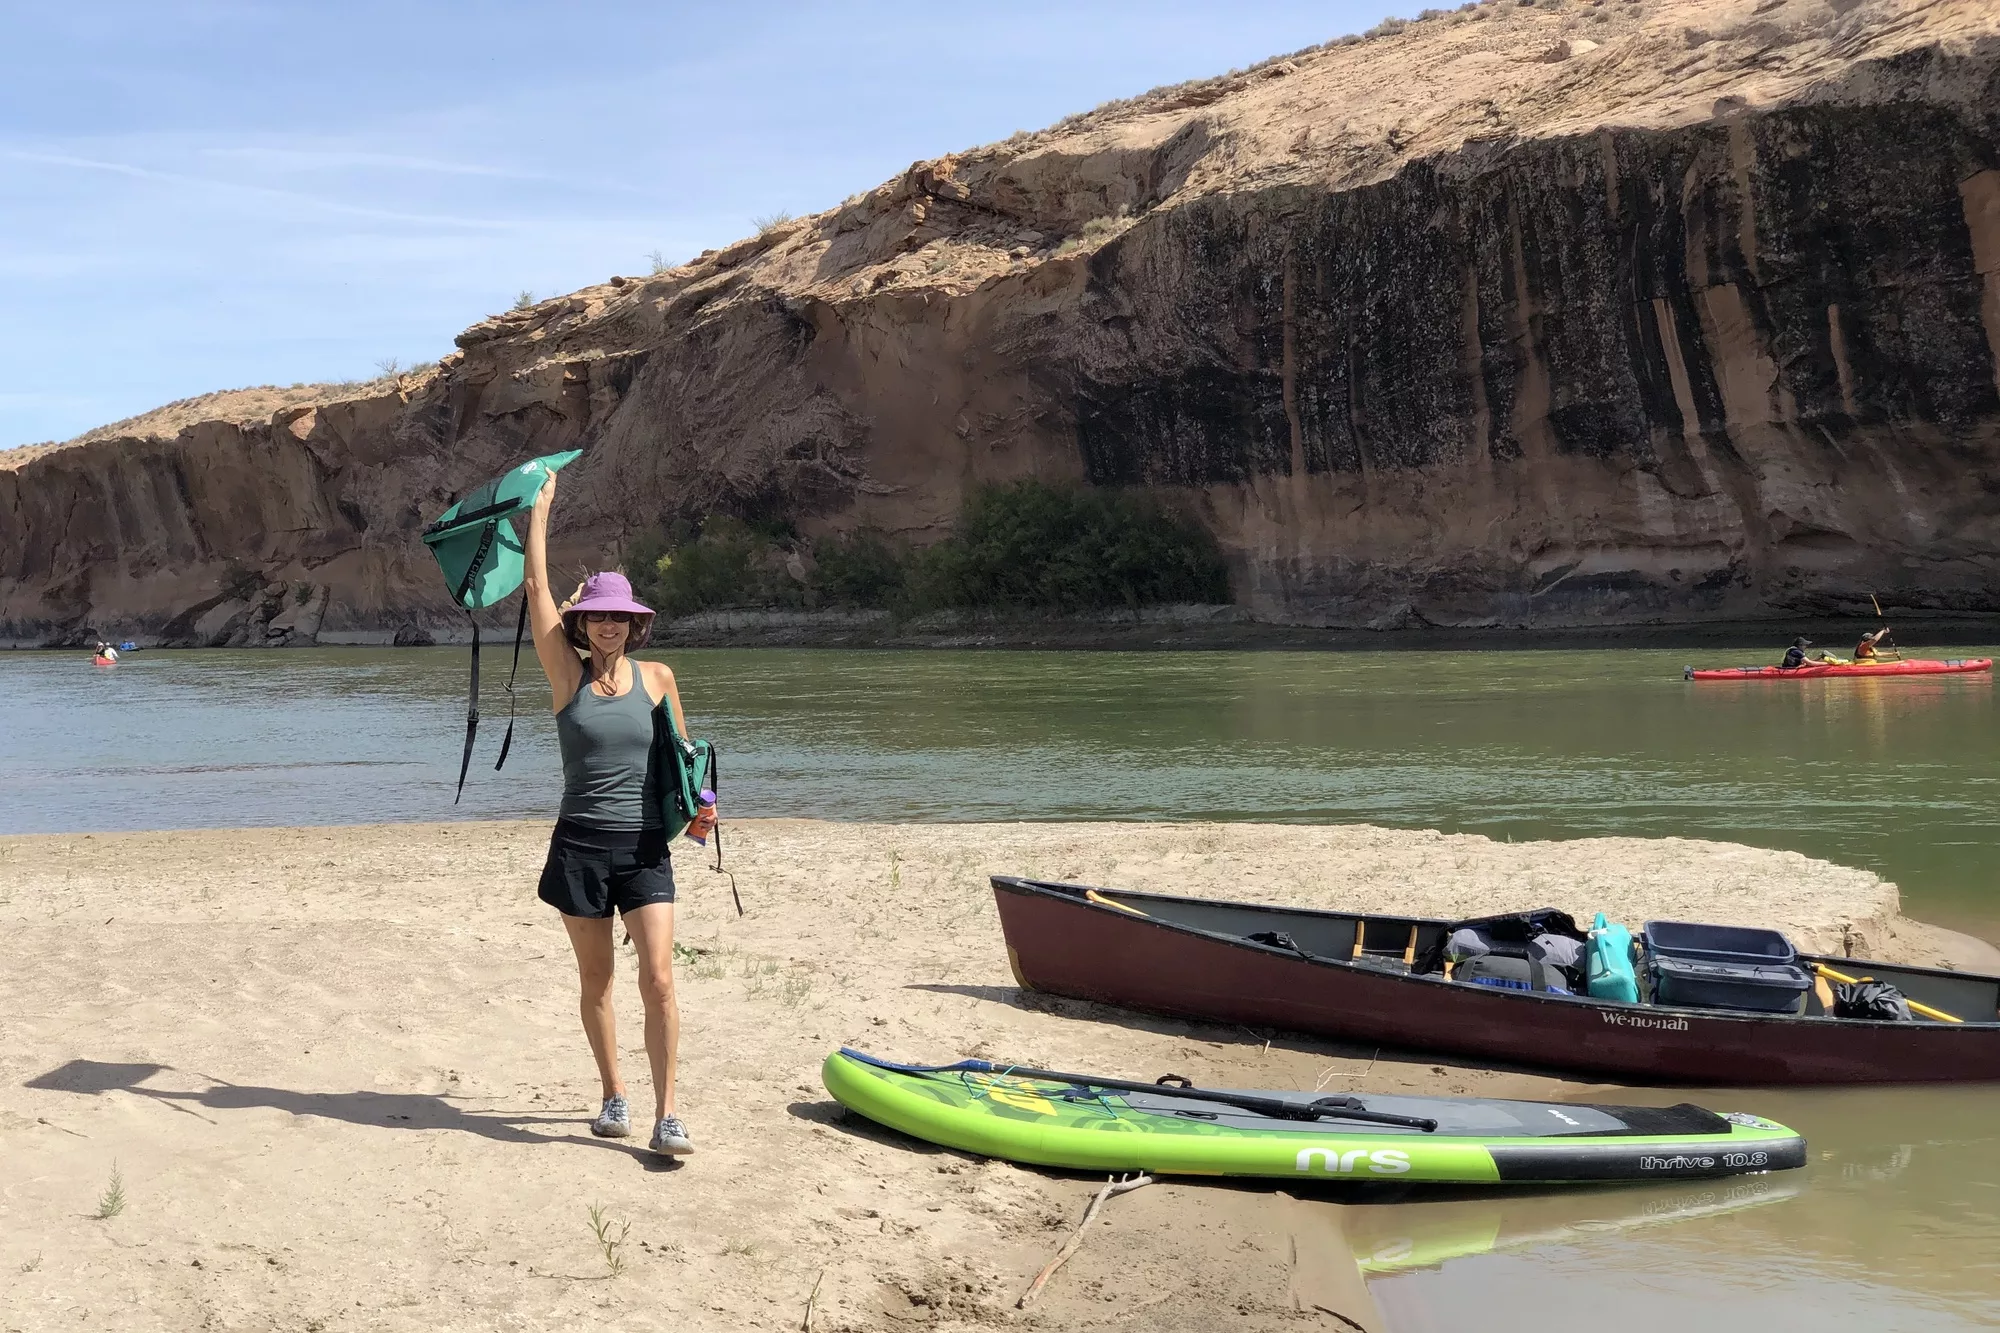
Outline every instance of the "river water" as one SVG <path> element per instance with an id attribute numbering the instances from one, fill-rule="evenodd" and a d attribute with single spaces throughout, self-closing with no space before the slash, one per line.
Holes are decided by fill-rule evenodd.
<path id="1" fill-rule="evenodd" d="M 1770 650 L 1724 651 L 1097 653 L 708 650 L 671 653 L 695 729 L 719 742 L 728 813 L 882 820 L 1189 818 L 1361 821 L 1529 838 L 1622 834 L 1713 837 L 1798 851 L 1876 870 L 1901 884 L 1909 914 L 2000 940 L 2000 778 L 1991 677 L 1716 684 L 1683 682 L 1682 666 L 1766 661 Z M 1923 1331 L 2000 1328 L 2000 1088 L 1639 1092 L 1618 1096 L 1753 1110 L 1801 1128 L 1813 1147 L 1806 1170 L 1709 1186 L 1437 1196 L 1350 1208 L 1356 1247 L 1395 1333 L 1491 1328 L 1561 1333 L 1858 1329 Z M 105 670 L 74 654 L 0 653 L 0 833 L 551 816 L 560 771 L 540 673 L 526 661 L 512 758 L 491 770 L 507 715 L 505 655 L 488 651 L 480 748 L 461 802 L 452 803 L 464 720 L 465 650 L 334 649 L 278 652 L 140 652 Z M 1940 656 L 1993 656 L 1993 649 L 1956 648 Z"/>
<path id="2" fill-rule="evenodd" d="M 1704 836 L 1792 850 L 1874 870 L 1900 883 L 1910 915 L 2000 939 L 2000 784 L 1991 676 L 1691 684 L 1680 677 L 1690 653 L 1666 651 L 1133 653 L 696 650 L 672 653 L 694 727 L 720 744 L 728 813 L 886 820 L 1201 818 L 1372 822 L 1524 839 L 1609 834 Z M 491 769 L 507 721 L 506 654 L 487 649 L 480 747 L 461 802 L 452 802 L 464 729 L 465 649 L 140 652 L 107 669 L 71 653 L 0 653 L 0 833 L 550 816 L 560 781 L 554 731 L 533 657 L 524 662 L 516 738 L 505 770 Z M 1771 652 L 1705 649 L 1693 660 L 1728 665 L 1770 658 Z M 1954 648 L 1949 656 L 1991 656 L 1996 649 Z"/>
<path id="3" fill-rule="evenodd" d="M 1529 1191 L 1414 1199 L 1347 1209 L 1350 1241 L 1393 1333 L 1448 1333 L 1479 1326 L 1553 1333 L 1848 1333 L 1963 1333 L 2000 1327 L 2000 1144 L 1995 1128 L 2000 1090 L 1975 1086 L 1924 1090 L 1719 1090 L 1625 1097 L 1655 1103 L 1684 1098 L 1723 1110 L 1751 1108 L 1806 1132 L 1812 1160 L 1799 1171 L 1721 1181 L 1560 1193 Z M 1520 1313 L 1519 1322 L 1477 1323 L 1479 1311 Z"/>

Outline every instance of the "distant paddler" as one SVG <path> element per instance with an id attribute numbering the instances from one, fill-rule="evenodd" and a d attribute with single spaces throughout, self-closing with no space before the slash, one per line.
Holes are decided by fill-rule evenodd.
<path id="1" fill-rule="evenodd" d="M 1862 635 L 1854 651 L 1854 660 L 1858 662 L 1883 660 L 1882 652 L 1890 646 L 1890 628 L 1885 625 L 1881 629 Z M 1901 654 L 1897 651 L 1896 658 L 1900 659 Z"/>
<path id="2" fill-rule="evenodd" d="M 1811 640 L 1799 636 L 1787 650 L 1780 664 L 1781 669 L 1796 670 L 1808 666 L 1835 665 L 1849 665 L 1850 663 L 1822 650 L 1815 650 Z"/>

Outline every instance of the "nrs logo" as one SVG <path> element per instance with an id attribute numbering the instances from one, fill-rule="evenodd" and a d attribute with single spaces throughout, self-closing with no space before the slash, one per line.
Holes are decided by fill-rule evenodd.
<path id="1" fill-rule="evenodd" d="M 1401 1150 L 1385 1149 L 1371 1150 L 1361 1149 L 1342 1151 L 1323 1149 L 1306 1149 L 1299 1152 L 1296 1159 L 1296 1170 L 1300 1172 L 1314 1171 L 1313 1158 L 1319 1158 L 1319 1169 L 1330 1174 L 1353 1174 L 1359 1163 L 1366 1161 L 1366 1170 L 1374 1174 L 1391 1175 L 1406 1173 L 1411 1169 L 1408 1154 Z"/>

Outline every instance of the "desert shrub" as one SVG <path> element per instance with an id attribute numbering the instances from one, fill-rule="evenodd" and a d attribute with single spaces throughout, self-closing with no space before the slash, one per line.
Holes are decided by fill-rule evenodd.
<path id="1" fill-rule="evenodd" d="M 782 227 L 793 220 L 793 214 L 788 211 L 778 211 L 772 213 L 753 217 L 752 222 L 759 236 L 766 235 Z"/>
<path id="2" fill-rule="evenodd" d="M 871 528 L 824 539 L 813 545 L 815 563 L 810 586 L 818 604 L 870 608 L 897 606 L 905 602 L 911 556 L 907 548 L 892 543 L 885 535 Z"/>
<path id="3" fill-rule="evenodd" d="M 247 599 L 260 594 L 264 586 L 263 575 L 233 558 L 226 565 L 217 582 L 218 591 L 234 599 Z"/>
<path id="4" fill-rule="evenodd" d="M 1215 602 L 1228 601 L 1227 573 L 1213 537 L 1193 522 L 1139 493 L 1057 486 L 1033 480 L 979 489 L 967 497 L 954 534 L 914 558 L 907 587 L 913 607 L 1005 608 L 1059 612 L 1176 601 Z"/>
<path id="5" fill-rule="evenodd" d="M 913 614 L 942 609 L 1066 612 L 1167 602 L 1227 602 L 1227 572 L 1214 538 L 1196 523 L 1143 493 L 1025 482 L 977 489 L 966 498 L 952 534 L 926 549 L 913 549 L 871 528 L 806 543 L 785 521 L 755 523 L 724 515 L 642 536 L 626 549 L 626 569 L 640 598 L 671 618 L 721 608 L 842 606 Z M 802 582 L 787 570 L 810 546 L 811 569 Z"/>
<path id="6" fill-rule="evenodd" d="M 636 594 L 663 614 L 673 618 L 711 609 L 799 604 L 796 586 L 780 570 L 784 553 L 772 534 L 730 516 L 718 515 L 709 517 L 694 534 L 684 528 L 663 538 L 635 543 L 627 561 Z"/>

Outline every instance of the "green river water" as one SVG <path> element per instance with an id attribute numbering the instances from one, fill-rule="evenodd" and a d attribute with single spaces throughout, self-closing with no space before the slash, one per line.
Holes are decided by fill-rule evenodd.
<path id="1" fill-rule="evenodd" d="M 695 650 L 672 654 L 694 724 L 722 747 L 728 813 L 878 820 L 1170 819 L 1361 821 L 1526 839 L 1611 834 L 1716 838 L 1787 849 L 1875 870 L 1900 884 L 1911 915 L 2000 939 L 2000 780 L 1991 676 L 1689 684 L 1682 666 L 1765 661 L 1770 649 L 1674 651 L 1133 653 Z M 462 650 L 142 651 L 106 670 L 73 653 L 0 653 L 0 833 L 550 816 L 560 784 L 554 734 L 538 669 L 525 662 L 517 740 L 505 771 L 490 768 L 506 721 L 505 654 L 487 651 L 480 753 L 461 804 L 451 803 L 463 728 L 466 651 Z M 1942 656 L 1988 656 L 1994 649 L 1957 647 Z"/>
<path id="2" fill-rule="evenodd" d="M 882 820 L 1193 818 L 1371 822 L 1526 839 L 1611 834 L 1702 836 L 1788 849 L 1876 870 L 1901 884 L 1909 914 L 2000 940 L 2000 767 L 1996 767 L 1994 684 L 1989 676 L 1695 685 L 1680 679 L 1684 664 L 1737 665 L 1772 659 L 1771 648 L 1693 651 L 1105 653 L 706 650 L 671 653 L 695 727 L 722 746 L 726 813 Z M 1756 1110 L 1802 1129 L 1813 1147 L 1806 1170 L 1713 1185 L 1436 1197 L 1349 1209 L 1351 1235 L 1394 1333 L 1533 1327 L 1541 1333 L 1820 1330 L 1973 1330 L 2000 1324 L 2000 1089 L 1970 1086 L 1922 1089 L 1635 1091 L 1630 1098 Z M 551 816 L 560 780 L 540 673 L 527 661 L 514 756 L 500 774 L 490 768 L 506 723 L 505 655 L 488 652 L 481 748 L 461 805 L 452 804 L 464 715 L 464 649 L 140 653 L 100 671 L 79 654 L 0 653 L 0 833 Z M 1937 656 L 1991 656 L 1993 649 L 1954 648 Z"/>

